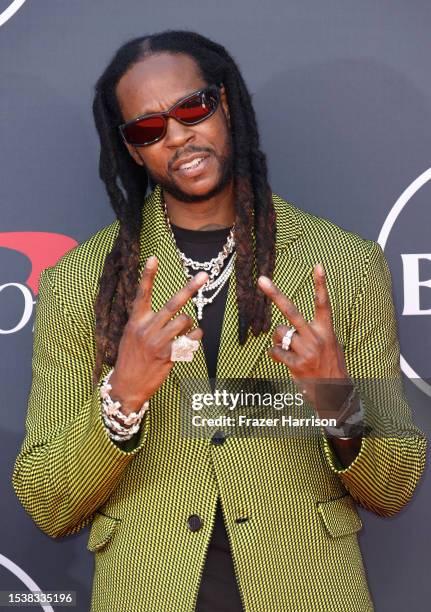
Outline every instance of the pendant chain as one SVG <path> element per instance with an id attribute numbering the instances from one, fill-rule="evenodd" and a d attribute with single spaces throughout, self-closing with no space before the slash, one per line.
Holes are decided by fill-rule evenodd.
<path id="1" fill-rule="evenodd" d="M 226 242 L 222 249 L 217 256 L 206 262 L 199 262 L 188 257 L 178 248 L 168 215 L 166 203 L 163 198 L 163 209 L 167 227 L 171 234 L 174 241 L 177 252 L 180 258 L 185 275 L 189 279 L 194 278 L 189 269 L 196 270 L 203 270 L 209 273 L 208 281 L 198 290 L 198 294 L 191 298 L 197 308 L 197 319 L 201 320 L 204 306 L 212 302 L 224 286 L 229 278 L 233 268 L 236 253 L 233 252 L 235 247 L 234 230 L 235 224 L 232 226 Z M 232 253 L 234 253 L 222 272 L 221 271 L 226 259 Z M 210 296 L 204 296 L 203 294 L 213 291 L 215 289 L 217 290 Z"/>

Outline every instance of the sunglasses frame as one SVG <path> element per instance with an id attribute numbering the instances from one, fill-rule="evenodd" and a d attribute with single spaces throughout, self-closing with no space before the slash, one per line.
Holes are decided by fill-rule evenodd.
<path id="1" fill-rule="evenodd" d="M 201 89 L 195 91 L 185 96 L 179 100 L 166 111 L 141 115 L 129 121 L 118 126 L 120 132 L 124 143 L 128 144 L 135 147 L 144 147 L 155 143 L 163 139 L 166 134 L 167 128 L 167 119 L 170 117 L 174 118 L 182 124 L 187 126 L 199 124 L 213 115 L 218 109 L 220 102 L 220 94 L 219 89 L 222 85 L 222 83 L 218 84 L 213 84 Z M 208 115 L 193 122 L 186 122 L 175 116 L 175 110 L 190 98 L 209 91 L 214 92 L 217 100 L 215 107 Z M 125 134 L 125 129 L 129 126 L 139 122 L 144 119 L 152 118 L 153 117 L 163 118 L 164 122 L 164 126 L 163 133 L 157 138 L 143 144 L 141 143 L 138 144 L 128 141 Z"/>

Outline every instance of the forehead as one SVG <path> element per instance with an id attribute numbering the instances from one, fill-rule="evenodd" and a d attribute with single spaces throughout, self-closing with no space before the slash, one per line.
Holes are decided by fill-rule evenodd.
<path id="1" fill-rule="evenodd" d="M 200 74 L 198 66 L 193 58 L 184 54 L 172 54 L 165 53 L 150 56 L 133 65 L 122 77 L 116 87 L 116 95 L 125 121 L 139 115 L 166 110 L 178 100 L 189 93 L 206 85 L 205 81 Z"/>

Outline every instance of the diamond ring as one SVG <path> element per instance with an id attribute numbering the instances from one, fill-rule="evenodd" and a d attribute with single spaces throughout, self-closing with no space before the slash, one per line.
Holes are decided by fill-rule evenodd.
<path id="1" fill-rule="evenodd" d="M 281 347 L 282 345 L 282 349 L 287 351 L 290 350 L 290 346 L 294 333 L 298 330 L 293 326 L 287 330 L 287 331 L 283 337 Z"/>
<path id="2" fill-rule="evenodd" d="M 199 349 L 199 341 L 189 339 L 186 335 L 182 335 L 173 341 L 171 348 L 171 361 L 184 361 L 191 362 L 194 356 L 194 352 Z"/>

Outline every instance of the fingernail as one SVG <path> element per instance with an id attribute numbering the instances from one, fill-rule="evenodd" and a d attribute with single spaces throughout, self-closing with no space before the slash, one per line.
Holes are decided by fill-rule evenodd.
<path id="1" fill-rule="evenodd" d="M 208 280 L 208 274 L 205 272 L 200 271 L 195 277 L 195 279 L 199 282 L 203 282 L 207 280 Z"/>
<path id="2" fill-rule="evenodd" d="M 156 262 L 156 258 L 157 259 L 155 255 L 152 255 L 148 257 L 146 261 L 146 265 L 151 265 Z"/>
<path id="3" fill-rule="evenodd" d="M 325 272 L 324 271 L 323 265 L 320 263 L 319 262 L 316 266 L 316 270 L 318 274 L 323 276 Z"/>
<path id="4" fill-rule="evenodd" d="M 270 279 L 268 277 L 264 276 L 260 276 L 258 280 L 259 284 L 264 287 L 270 287 L 271 283 Z"/>

